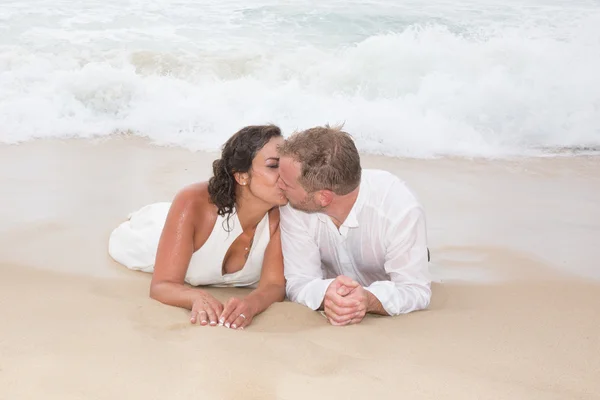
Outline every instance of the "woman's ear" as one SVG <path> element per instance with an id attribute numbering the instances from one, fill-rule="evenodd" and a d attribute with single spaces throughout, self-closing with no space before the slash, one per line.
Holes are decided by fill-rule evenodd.
<path id="1" fill-rule="evenodd" d="M 249 184 L 249 175 L 246 171 L 246 173 L 235 172 L 237 173 L 234 173 L 234 177 L 239 185 L 245 186 Z"/>

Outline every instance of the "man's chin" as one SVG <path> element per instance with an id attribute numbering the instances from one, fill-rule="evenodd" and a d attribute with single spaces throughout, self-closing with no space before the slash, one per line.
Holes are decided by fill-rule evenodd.
<path id="1" fill-rule="evenodd" d="M 295 204 L 290 201 L 287 203 L 293 208 L 299 211 L 305 212 L 308 213 L 313 213 L 321 211 L 319 210 L 312 208 L 306 206 L 306 204 Z"/>
<path id="2" fill-rule="evenodd" d="M 299 211 L 305 211 L 300 207 L 298 206 L 300 205 L 293 203 L 294 202 L 288 200 L 288 203 L 287 204 L 293 208 Z"/>

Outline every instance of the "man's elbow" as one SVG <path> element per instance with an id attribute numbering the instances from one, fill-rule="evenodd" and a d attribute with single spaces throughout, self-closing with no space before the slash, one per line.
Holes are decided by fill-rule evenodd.
<path id="1" fill-rule="evenodd" d="M 307 277 L 303 276 L 295 277 L 286 276 L 286 297 L 292 302 L 305 305 L 313 310 L 317 310 L 321 305 L 326 288 L 326 286 L 330 284 L 329 280 L 324 280 L 319 278 Z"/>
<path id="2" fill-rule="evenodd" d="M 431 302 L 432 291 L 431 290 L 430 285 L 419 285 L 415 286 L 416 298 L 415 304 L 412 311 L 417 311 L 424 310 L 428 308 Z"/>
<path id="3" fill-rule="evenodd" d="M 404 314 L 408 314 L 417 311 L 425 310 L 429 307 L 431 300 L 431 291 L 429 285 L 411 285 L 405 286 L 400 290 L 403 292 L 404 301 L 399 298 L 395 301 L 386 304 L 385 309 L 388 314 L 392 316 L 396 316 Z"/>

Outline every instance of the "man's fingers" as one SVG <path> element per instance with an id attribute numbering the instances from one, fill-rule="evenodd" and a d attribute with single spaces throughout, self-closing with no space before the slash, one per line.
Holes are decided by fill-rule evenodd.
<path id="1" fill-rule="evenodd" d="M 364 318 L 364 315 L 360 315 L 356 317 L 349 321 L 349 324 L 357 324 L 361 322 Z"/>
<path id="2" fill-rule="evenodd" d="M 350 323 L 351 319 L 349 319 L 338 317 L 330 317 L 332 318 L 328 318 L 328 320 L 331 325 L 338 326 L 342 326 L 346 325 Z"/>
<path id="3" fill-rule="evenodd" d="M 358 306 L 342 307 L 339 306 L 332 301 L 328 299 L 327 301 L 326 299 L 324 306 L 328 309 L 334 314 L 340 316 L 354 316 L 359 310 Z"/>
<path id="4" fill-rule="evenodd" d="M 325 295 L 324 308 L 325 314 L 331 324 L 337 326 L 360 322 L 364 316 L 364 309 L 360 294 L 362 287 L 357 282 L 350 278 L 345 276 L 338 276 Z"/>
<path id="5" fill-rule="evenodd" d="M 324 302 L 324 310 L 328 319 L 332 325 L 345 325 L 347 324 L 360 313 L 360 303 L 355 300 L 341 297 L 341 296 L 334 295 L 332 296 L 327 296 Z M 335 302 L 346 304 L 346 307 L 341 306 Z"/>
<path id="6" fill-rule="evenodd" d="M 355 314 L 350 322 L 350 324 L 355 324 L 359 323 L 363 320 L 366 315 L 366 309 L 365 309 L 361 307 L 357 313 Z"/>
<path id="7" fill-rule="evenodd" d="M 336 293 L 340 296 L 346 296 L 352 292 L 353 288 L 351 288 L 347 286 L 342 284 L 343 285 L 340 285 L 336 291 Z"/>
<path id="8" fill-rule="evenodd" d="M 325 307 L 325 313 L 328 319 L 332 325 L 343 325 L 349 322 L 355 315 L 355 313 L 345 314 L 347 315 L 339 315 L 334 312 L 331 308 L 327 307 Z"/>
<path id="9" fill-rule="evenodd" d="M 352 279 L 346 276 L 342 275 L 341 275 L 335 278 L 335 280 L 339 283 L 338 287 L 341 285 L 347 286 L 351 289 L 355 288 L 359 286 L 359 283 Z"/>
<path id="10" fill-rule="evenodd" d="M 330 313 L 329 318 L 329 320 L 335 322 L 335 324 L 340 325 L 344 325 L 350 322 L 355 314 L 345 315 L 340 316 L 334 313 Z"/>
<path id="11" fill-rule="evenodd" d="M 332 294 L 334 295 L 326 296 L 326 298 L 335 304 L 339 307 L 344 308 L 356 308 L 360 305 L 360 301 L 354 298 L 350 298 L 341 296 L 336 294 Z"/>

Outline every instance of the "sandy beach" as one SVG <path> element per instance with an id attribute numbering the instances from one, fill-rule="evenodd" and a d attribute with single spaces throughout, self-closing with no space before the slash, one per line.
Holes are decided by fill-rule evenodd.
<path id="1" fill-rule="evenodd" d="M 331 327 L 320 314 L 288 301 L 273 305 L 245 331 L 189 325 L 187 311 L 163 305 L 148 298 L 149 274 L 127 270 L 110 259 L 107 252 L 108 234 L 132 211 L 150 202 L 169 201 L 180 186 L 210 177 L 210 165 L 216 154 L 153 146 L 139 138 L 115 137 L 101 140 L 39 140 L 13 146 L 0 145 L 0 315 L 0 399 L 286 399 L 329 398 L 362 399 L 600 399 L 600 220 L 600 157 L 585 156 L 503 160 L 465 159 L 396 159 L 364 155 L 363 166 L 389 169 L 407 181 L 419 196 L 427 212 L 434 284 L 430 309 L 394 318 L 369 316 L 359 326 Z M 241 289 L 210 290 L 221 300 L 247 292 Z"/>

